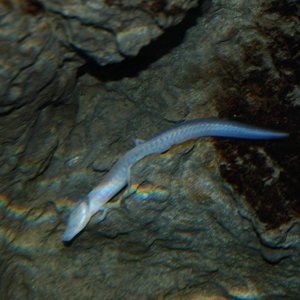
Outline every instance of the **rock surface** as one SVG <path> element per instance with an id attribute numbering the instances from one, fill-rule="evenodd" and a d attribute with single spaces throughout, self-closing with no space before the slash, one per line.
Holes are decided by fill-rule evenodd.
<path id="1" fill-rule="evenodd" d="M 299 111 L 299 55 L 300 51 L 299 6 L 298 1 L 249 1 L 221 0 L 207 1 L 188 11 L 196 1 L 85 1 L 30 1 L 16 1 L 0 1 L 0 39 L 1 49 L 8 49 L 1 57 L 1 110 L 0 125 L 1 130 L 0 207 L 1 293 L 4 299 L 196 299 L 298 299 L 300 282 L 299 171 L 300 136 Z M 120 208 L 111 210 L 103 223 L 89 226 L 68 248 L 60 242 L 60 237 L 65 227 L 65 221 L 75 201 L 85 196 L 101 179 L 117 158 L 133 147 L 133 138 L 145 139 L 179 121 L 208 116 L 218 116 L 291 132 L 290 140 L 262 142 L 202 139 L 174 147 L 165 154 L 146 157 L 132 168 L 131 193 Z"/>

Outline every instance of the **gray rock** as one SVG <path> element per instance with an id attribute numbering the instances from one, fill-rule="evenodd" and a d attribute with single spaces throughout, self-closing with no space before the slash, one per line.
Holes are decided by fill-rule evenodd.
<path id="1" fill-rule="evenodd" d="M 77 2 L 39 1 L 44 15 L 65 25 L 55 35 L 50 54 L 60 53 L 50 62 L 61 61 L 60 73 L 51 74 L 51 66 L 43 76 L 50 76 L 57 85 L 45 85 L 33 100 L 25 99 L 17 110 L 18 100 L 5 103 L 1 123 L 1 180 L 0 204 L 1 294 L 6 299 L 201 299 L 208 298 L 233 299 L 299 299 L 299 209 L 299 141 L 298 70 L 299 31 L 298 22 L 299 3 L 294 1 L 247 1 L 215 1 L 200 5 L 181 23 L 155 43 L 160 56 L 154 51 L 151 45 L 134 58 L 112 66 L 100 67 L 87 63 L 76 79 L 74 71 L 88 57 L 99 63 L 116 62 L 124 56 L 136 54 L 140 45 L 151 41 L 155 23 L 160 30 L 179 21 L 186 9 L 177 20 L 159 11 L 147 33 L 143 31 L 135 46 L 130 38 L 139 32 L 131 29 L 131 23 L 124 24 L 123 1 L 110 1 L 112 11 L 118 11 L 120 19 L 106 18 L 114 32 L 125 32 L 122 46 L 113 43 L 109 31 L 102 35 L 105 18 L 95 27 L 102 1 Z M 60 242 L 66 219 L 75 201 L 83 198 L 101 179 L 117 158 L 133 147 L 133 138 L 145 139 L 181 120 L 218 115 L 266 127 L 283 129 L 292 133 L 292 140 L 265 142 L 205 139 L 176 146 L 163 154 L 146 157 L 131 168 L 131 188 L 119 208 L 111 209 L 103 223 L 91 224 L 68 248 Z M 134 28 L 151 20 L 149 10 L 132 8 L 145 3 L 162 4 L 165 12 L 173 2 L 159 1 L 126 1 L 126 9 L 136 16 Z M 93 44 L 90 40 L 96 27 L 99 33 L 93 40 L 107 39 L 108 47 L 92 48 Z M 67 34 L 76 52 L 57 47 Z"/>

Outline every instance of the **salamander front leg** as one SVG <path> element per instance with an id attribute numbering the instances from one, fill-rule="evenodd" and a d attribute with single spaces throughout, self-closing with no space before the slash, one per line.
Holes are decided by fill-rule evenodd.
<path id="1" fill-rule="evenodd" d="M 132 188 L 131 177 L 131 167 L 129 167 L 127 171 L 127 175 L 128 181 L 127 185 L 124 191 L 118 200 L 119 206 L 121 206 L 122 202 L 131 195 L 135 193 L 136 191 L 136 189 Z"/>
<path id="2" fill-rule="evenodd" d="M 93 221 L 93 223 L 99 223 L 103 221 L 106 217 L 108 212 L 108 208 L 106 207 L 104 208 L 100 208 L 99 211 L 102 212 L 100 216 L 96 216 Z"/>

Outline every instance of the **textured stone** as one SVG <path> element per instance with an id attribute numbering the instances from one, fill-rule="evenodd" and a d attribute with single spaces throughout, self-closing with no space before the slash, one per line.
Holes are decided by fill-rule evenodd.
<path id="1" fill-rule="evenodd" d="M 129 55 L 136 55 L 142 47 L 161 34 L 168 27 L 176 24 L 181 21 L 187 11 L 196 4 L 196 0 L 178 1 L 88 1 L 31 1 L 7 0 L 0 2 L 0 111 L 2 117 L 0 121 L 1 145 L 0 163 L 2 167 L 0 173 L 10 181 L 17 162 L 21 157 L 23 152 L 32 141 L 30 136 L 32 127 L 38 126 L 39 112 L 43 107 L 60 102 L 67 102 L 74 85 L 78 67 L 83 65 L 89 59 L 101 65 L 119 62 Z M 57 138 L 56 130 L 49 130 L 53 133 L 47 138 L 52 145 L 56 144 Z M 53 147 L 43 149 L 45 157 L 51 157 Z"/>
<path id="2" fill-rule="evenodd" d="M 144 49 L 137 56 L 112 66 L 98 67 L 92 61 L 79 69 L 75 91 L 64 102 L 59 96 L 54 103 L 48 100 L 59 88 L 47 90 L 44 95 L 48 101 L 37 107 L 28 100 L 20 109 L 11 111 L 15 122 L 8 122 L 14 135 L 2 135 L 6 146 L 3 156 L 0 203 L 1 292 L 7 299 L 98 299 L 295 299 L 299 298 L 299 244 L 299 155 L 299 42 L 299 2 L 285 0 L 281 6 L 277 1 L 226 1 L 216 0 L 195 9 L 178 25 Z M 97 184 L 116 159 L 132 148 L 134 138 L 145 139 L 181 120 L 212 115 L 285 130 L 293 134 L 290 140 L 262 142 L 202 139 L 174 147 L 164 154 L 149 156 L 134 165 L 131 171 L 131 188 L 121 207 L 110 211 L 104 222 L 91 225 L 67 248 L 60 240 L 68 213 L 76 200 L 82 198 Z M 71 1 L 65 1 L 63 11 L 60 2 L 45 1 L 42 7 L 54 18 L 72 19 L 71 26 L 89 26 L 88 22 L 83 22 L 84 15 L 93 14 L 88 5 L 80 7 L 70 5 Z M 117 11 L 124 1 L 106 1 Z M 20 113 L 24 106 L 34 113 L 39 106 L 38 114 Z M 72 61 L 77 64 L 80 60 L 73 56 Z M 167 3 L 162 1 L 142 3 Z M 117 28 L 117 21 L 110 20 Z"/>
<path id="3" fill-rule="evenodd" d="M 80 54 L 87 58 L 91 59 L 102 65 L 123 60 L 125 56 L 129 56 L 136 55 L 142 47 L 161 34 L 165 28 L 177 24 L 181 21 L 185 14 L 189 9 L 198 3 L 194 0 L 176 1 L 172 0 L 166 1 L 118 1 L 93 0 L 84 2 L 79 0 L 59 1 L 46 1 L 42 0 L 41 2 L 45 10 L 54 13 L 60 17 L 62 23 L 67 22 L 68 29 L 64 31 L 66 39 L 75 50 Z"/>

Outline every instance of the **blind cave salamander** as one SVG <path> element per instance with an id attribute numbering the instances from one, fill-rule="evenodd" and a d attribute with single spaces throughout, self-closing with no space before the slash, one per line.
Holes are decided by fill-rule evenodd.
<path id="1" fill-rule="evenodd" d="M 124 156 L 120 158 L 105 176 L 98 186 L 97 186 L 87 195 L 86 199 L 78 203 L 69 216 L 65 232 L 62 237 L 63 242 L 69 242 L 79 233 L 83 230 L 90 220 L 97 212 L 102 211 L 104 217 L 107 210 L 104 205 L 129 183 L 130 176 L 130 169 L 136 162 L 149 155 L 162 153 L 168 150 L 171 146 L 185 142 L 192 139 L 197 139 L 201 137 L 221 137 L 245 139 L 275 139 L 288 137 L 287 133 L 264 129 L 255 127 L 232 121 L 228 121 L 211 118 L 209 119 L 196 119 L 184 122 L 155 135 L 147 141 L 137 140 L 135 147 L 127 152 Z"/>

